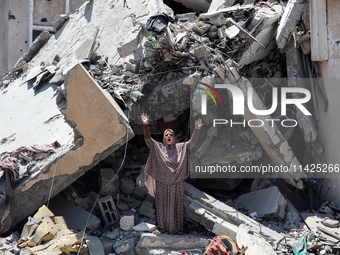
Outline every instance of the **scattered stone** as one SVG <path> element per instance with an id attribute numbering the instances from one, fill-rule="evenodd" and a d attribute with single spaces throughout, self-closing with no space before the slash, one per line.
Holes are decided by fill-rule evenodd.
<path id="1" fill-rule="evenodd" d="M 319 210 L 320 213 L 327 214 L 334 214 L 334 212 L 330 207 L 326 206 L 321 206 Z"/>
<path id="2" fill-rule="evenodd" d="M 153 209 L 153 203 L 150 201 L 144 200 L 139 210 L 139 213 L 146 216 L 151 218 L 155 218 L 155 209 Z"/>
<path id="3" fill-rule="evenodd" d="M 104 168 L 105 169 L 100 169 L 99 182 L 101 193 L 103 196 L 112 195 L 116 194 L 119 188 L 119 182 L 118 177 L 112 169 Z"/>
<path id="4" fill-rule="evenodd" d="M 146 191 L 143 189 L 137 186 L 136 186 L 132 194 L 130 195 L 134 198 L 138 200 L 143 201 L 144 198 L 146 194 Z"/>
<path id="5" fill-rule="evenodd" d="M 106 232 L 105 235 L 106 237 L 112 240 L 116 239 L 120 234 L 120 232 L 118 228 L 116 228 L 116 229 L 110 232 Z"/>
<path id="6" fill-rule="evenodd" d="M 116 254 L 119 255 L 135 255 L 135 248 L 134 250 L 135 244 L 135 238 L 132 238 L 118 242 L 113 245 L 113 248 Z"/>
<path id="7" fill-rule="evenodd" d="M 130 208 L 128 204 L 124 203 L 119 203 L 117 206 L 119 210 L 126 211 L 128 211 Z"/>
<path id="8" fill-rule="evenodd" d="M 150 232 L 156 229 L 156 226 L 152 224 L 143 222 L 144 223 L 141 223 L 133 227 L 133 230 L 136 231 L 146 231 Z"/>
<path id="9" fill-rule="evenodd" d="M 250 192 L 252 192 L 258 190 L 264 189 L 270 186 L 271 184 L 271 183 L 268 179 L 262 178 L 255 178 L 252 183 L 250 188 Z"/>
<path id="10" fill-rule="evenodd" d="M 123 230 L 131 230 L 133 228 L 134 224 L 134 215 L 128 215 L 126 216 L 122 216 L 120 220 L 120 228 Z"/>
<path id="11" fill-rule="evenodd" d="M 327 227 L 334 228 L 338 228 L 339 226 L 339 222 L 338 220 L 334 220 L 330 219 L 327 217 L 322 220 L 321 221 L 322 224 Z"/>
<path id="12" fill-rule="evenodd" d="M 120 182 L 121 183 L 120 188 L 122 193 L 126 195 L 130 195 L 134 190 L 135 189 L 135 185 L 133 179 L 129 178 L 122 178 Z"/>

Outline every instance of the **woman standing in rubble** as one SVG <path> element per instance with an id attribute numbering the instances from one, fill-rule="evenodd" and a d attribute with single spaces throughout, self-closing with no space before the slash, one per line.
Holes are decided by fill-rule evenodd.
<path id="1" fill-rule="evenodd" d="M 199 130 L 203 125 L 201 118 L 195 121 L 195 130 L 190 140 L 182 143 L 175 143 L 174 131 L 171 129 L 164 130 L 163 143 L 158 142 L 151 138 L 149 127 L 149 118 L 147 114 L 143 113 L 141 116 L 144 128 L 144 135 L 145 141 L 150 150 L 150 152 L 145 169 L 145 183 L 151 195 L 155 197 L 156 203 L 157 219 L 160 229 L 166 231 L 171 234 L 174 234 L 183 231 L 184 186 L 183 185 L 184 180 L 189 177 L 190 171 L 190 167 L 189 154 L 190 148 L 194 146 L 198 139 Z"/>

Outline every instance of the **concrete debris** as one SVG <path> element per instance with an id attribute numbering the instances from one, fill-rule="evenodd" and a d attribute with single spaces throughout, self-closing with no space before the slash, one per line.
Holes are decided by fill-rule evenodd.
<path id="1" fill-rule="evenodd" d="M 121 179 L 121 186 L 120 188 L 123 194 L 124 193 L 126 195 L 130 195 L 135 189 L 135 185 L 133 180 L 130 178 L 125 178 Z"/>
<path id="2" fill-rule="evenodd" d="M 190 89 L 199 84 L 218 89 L 227 84 L 236 86 L 242 99 L 252 95 L 252 100 L 244 104 L 244 111 L 237 120 L 248 122 L 256 118 L 265 125 L 225 129 L 203 127 L 201 137 L 204 141 L 192 151 L 191 157 L 204 165 L 219 163 L 237 167 L 260 165 L 293 166 L 298 169 L 311 162 L 322 162 L 323 147 L 318 140 L 318 98 L 322 99 L 327 109 L 328 101 L 323 84 L 312 79 L 320 76 L 315 61 L 328 60 L 328 51 L 325 1 L 284 0 L 263 2 L 258 0 L 176 0 L 171 3 L 173 10 L 158 0 L 127 0 L 120 3 L 108 3 L 104 0 L 92 0 L 84 4 L 76 13 L 61 15 L 53 25 L 54 36 L 45 30 L 38 36 L 29 50 L 20 58 L 11 71 L 0 79 L 0 118 L 4 124 L 0 129 L 0 159 L 19 148 L 58 141 L 59 147 L 38 154 L 31 150 L 18 152 L 19 177 L 15 184 L 10 202 L 10 215 L 4 208 L 0 208 L 0 219 L 7 219 L 0 232 L 4 234 L 28 216 L 27 222 L 20 237 L 14 233 L 6 238 L 0 238 L 0 252 L 7 254 L 41 254 L 45 252 L 57 254 L 81 251 L 99 255 L 106 254 L 138 255 L 149 254 L 203 254 L 212 238 L 217 235 L 227 235 L 235 240 L 239 247 L 249 247 L 245 254 L 288 254 L 304 237 L 309 250 L 326 255 L 338 249 L 327 245 L 340 241 L 340 209 L 329 203 L 323 204 L 316 215 L 305 212 L 300 214 L 292 202 L 285 198 L 275 185 L 275 178 L 282 178 L 293 187 L 303 191 L 306 187 L 305 175 L 281 172 L 266 179 L 256 177 L 248 187 L 242 184 L 244 176 L 236 172 L 224 179 L 190 179 L 191 183 L 212 193 L 214 197 L 188 183 L 184 184 L 185 235 L 173 235 L 161 234 L 156 218 L 155 199 L 148 194 L 144 184 L 144 169 L 149 151 L 141 139 L 143 132 L 139 116 L 146 111 L 149 116 L 151 133 L 157 137 L 167 128 L 175 129 L 176 141 L 186 141 L 189 136 L 190 114 L 201 117 L 205 123 L 211 123 L 213 116 L 200 114 L 203 103 L 202 94 Z M 311 88 L 311 105 L 306 106 L 314 116 L 306 116 L 298 106 L 282 116 L 276 111 L 271 116 L 252 113 L 267 110 L 272 99 L 270 91 L 286 86 L 282 78 L 288 78 L 287 84 L 291 88 Z M 158 34 L 145 30 L 147 18 L 160 11 L 176 17 L 174 21 Z M 219 108 L 211 102 L 207 103 L 208 109 L 229 116 L 236 107 L 230 93 L 221 93 L 224 108 Z M 267 121 L 275 117 L 281 118 L 296 118 L 300 129 L 280 127 Z M 175 15 L 178 5 L 183 12 L 185 5 L 191 12 Z M 311 7 L 311 25 L 305 9 Z M 235 196 L 236 187 L 244 194 Z M 293 93 L 293 99 L 300 99 L 299 93 Z M 264 82 L 258 85 L 256 78 L 262 78 Z"/>
<path id="3" fill-rule="evenodd" d="M 120 184 L 118 177 L 113 170 L 108 168 L 103 168 L 105 169 L 100 169 L 100 174 L 99 185 L 101 192 L 102 195 L 104 196 L 111 195 L 115 195 L 118 191 Z"/>
<path id="4" fill-rule="evenodd" d="M 153 209 L 153 203 L 151 201 L 145 200 L 144 200 L 139 210 L 139 213 L 146 216 L 150 218 L 155 218 L 155 209 Z"/>
<path id="5" fill-rule="evenodd" d="M 1 144 L 1 149 L 5 151 L 11 151 L 20 147 L 23 143 L 29 145 L 36 144 L 37 141 L 42 141 L 41 144 L 48 144 L 50 139 L 54 137 L 62 145 L 56 153 L 40 161 L 36 161 L 28 168 L 31 175 L 22 180 L 23 184 L 13 191 L 13 198 L 11 202 L 11 212 L 12 224 L 16 224 L 31 213 L 48 200 L 50 189 L 53 177 L 54 181 L 52 194 L 56 195 L 93 166 L 118 148 L 134 135 L 129 127 L 125 115 L 114 100 L 106 95 L 81 65 L 77 65 L 67 74 L 67 107 L 62 111 L 69 122 L 73 124 L 73 128 L 68 125 L 63 118 L 57 105 L 50 99 L 56 96 L 49 85 L 43 85 L 40 90 L 43 90 L 39 96 L 35 95 L 36 92 L 27 93 L 27 86 L 20 86 L 21 80 L 9 88 L 12 92 L 6 93 L 9 97 L 14 92 L 18 98 L 31 98 L 30 104 L 32 108 L 27 107 L 26 100 L 22 100 L 22 107 L 32 113 L 27 115 L 27 125 L 41 125 L 38 133 L 30 135 L 8 144 Z M 15 133 L 18 138 L 27 131 L 20 130 L 20 125 L 15 129 L 2 129 L 1 137 L 6 136 L 7 132 Z M 37 111 L 33 116 L 34 108 L 40 108 L 42 103 L 41 98 L 46 98 L 51 104 L 51 108 L 46 107 Z M 97 99 L 93 101 L 89 100 L 89 95 Z M 82 137 L 73 138 L 75 132 Z M 4 103 L 10 99 L 2 98 Z M 87 84 L 86 88 L 78 84 Z M 39 192 L 40 188 L 47 191 Z M 44 110 L 46 114 L 40 115 Z M 106 119 L 106 124 L 101 120 Z M 24 110 L 19 114 L 25 114 Z M 22 121 L 22 117 L 16 118 Z M 64 137 L 60 138 L 63 133 Z"/>
<path id="6" fill-rule="evenodd" d="M 242 195 L 237 199 L 237 203 L 244 205 L 250 212 L 257 212 L 258 216 L 264 219 L 271 220 L 271 219 L 280 221 L 284 219 L 287 202 L 277 187 L 275 186 L 272 187 L 255 191 Z"/>
<path id="7" fill-rule="evenodd" d="M 283 49 L 289 41 L 293 32 L 294 31 L 296 27 L 296 23 L 301 19 L 302 14 L 306 7 L 307 2 L 300 0 L 289 0 L 286 6 L 278 27 L 277 29 L 276 40 L 278 48 Z"/>
<path id="8" fill-rule="evenodd" d="M 311 213 L 309 213 L 305 212 L 301 214 L 305 222 L 315 235 L 317 235 L 321 238 L 323 238 L 331 241 L 332 242 L 338 242 L 340 239 L 339 231 L 340 231 L 339 225 L 338 221 L 336 225 L 336 221 L 331 214 L 328 214 L 324 216 L 320 214 L 321 215 L 315 215 Z"/>
<path id="9" fill-rule="evenodd" d="M 94 34 L 93 38 L 85 40 L 76 51 L 76 55 L 78 60 L 86 59 L 90 59 L 93 52 L 93 51 L 98 33 L 99 31 L 99 29 L 97 28 L 94 33 Z"/>
<path id="10" fill-rule="evenodd" d="M 212 1 L 209 8 L 208 13 L 212 12 L 217 11 L 224 8 L 233 6 L 235 2 L 235 0 L 212 0 Z"/>
<path id="11" fill-rule="evenodd" d="M 118 242 L 113 245 L 113 249 L 116 254 L 119 255 L 135 255 L 135 238 L 132 238 Z"/>
<path id="12" fill-rule="evenodd" d="M 133 227 L 133 230 L 136 231 L 147 232 L 151 232 L 156 229 L 156 226 L 155 225 L 143 222 L 144 223 L 141 223 Z"/>
<path id="13" fill-rule="evenodd" d="M 141 236 L 139 241 L 136 247 L 136 252 L 138 255 L 157 254 L 172 254 L 171 251 L 175 251 L 180 252 L 184 251 L 190 254 L 202 254 L 205 250 L 209 243 L 208 237 L 197 237 L 178 235 L 156 234 L 147 233 L 143 233 Z M 155 251 L 159 251 L 161 253 L 155 253 Z M 197 253 L 190 253 L 195 252 Z"/>
<path id="14" fill-rule="evenodd" d="M 122 216 L 120 220 L 120 228 L 123 230 L 131 230 L 134 226 L 134 215 L 128 215 L 126 216 Z"/>
<path id="15" fill-rule="evenodd" d="M 250 227 L 244 224 L 240 224 L 238 232 L 237 234 L 236 241 L 239 247 L 243 246 L 248 248 L 246 252 L 246 254 L 257 254 L 261 253 L 271 255 L 275 255 L 276 253 L 272 246 L 260 235 L 252 230 Z"/>
<path id="16" fill-rule="evenodd" d="M 69 14 L 62 14 L 62 16 L 61 14 L 55 22 L 54 21 L 53 28 L 54 32 L 57 32 L 65 23 L 69 18 Z"/>
<path id="17" fill-rule="evenodd" d="M 229 233 L 233 231 L 236 236 L 238 227 L 241 224 L 246 224 L 253 227 L 256 232 L 261 233 L 265 236 L 270 236 L 271 238 L 267 240 L 274 245 L 278 244 L 282 240 L 283 236 L 275 231 L 268 228 L 257 222 L 235 209 L 199 190 L 187 183 L 184 183 L 185 199 L 185 203 L 190 205 L 192 202 L 195 207 L 193 207 L 195 215 L 192 215 L 188 207 L 185 207 L 185 214 L 194 219 L 198 219 L 197 216 L 200 217 L 205 216 L 205 212 L 208 211 L 208 217 L 210 217 L 209 214 L 213 217 L 217 217 L 221 219 L 221 224 L 216 224 L 215 230 L 219 231 L 220 229 L 225 228 L 224 231 L 228 228 Z M 221 233 L 217 233 L 218 236 Z"/>

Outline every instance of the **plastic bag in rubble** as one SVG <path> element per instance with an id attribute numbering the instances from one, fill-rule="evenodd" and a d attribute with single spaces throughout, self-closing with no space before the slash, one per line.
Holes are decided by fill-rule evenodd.
<path id="1" fill-rule="evenodd" d="M 298 241 L 292 244 L 289 245 L 292 247 L 293 254 L 296 255 L 308 255 L 307 251 L 306 240 L 305 238 L 301 238 L 299 242 Z"/>

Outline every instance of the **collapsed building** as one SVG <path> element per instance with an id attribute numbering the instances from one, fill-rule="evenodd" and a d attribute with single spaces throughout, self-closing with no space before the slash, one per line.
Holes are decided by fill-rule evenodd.
<path id="1" fill-rule="evenodd" d="M 295 166 L 298 170 L 305 165 L 323 163 L 323 146 L 318 140 L 317 122 L 318 100 L 328 107 L 328 100 L 322 83 L 311 79 L 319 75 L 311 47 L 313 26 L 309 21 L 309 3 L 302 1 L 281 1 L 277 3 L 253 1 L 201 1 L 197 6 L 182 1 L 192 12 L 176 13 L 169 7 L 158 0 L 142 1 L 108 1 L 99 0 L 86 2 L 78 11 L 68 17 L 62 16 L 54 25 L 55 33 L 43 32 L 36 39 L 29 50 L 1 80 L 1 99 L 0 114 L 5 124 L 0 133 L 1 160 L 15 175 L 4 174 L 0 213 L 3 225 L 1 233 L 7 232 L 31 215 L 20 237 L 6 238 L 8 248 L 14 240 L 28 238 L 27 250 L 33 254 L 72 252 L 79 252 L 85 242 L 90 254 L 107 254 L 113 251 L 117 254 L 166 254 L 185 250 L 200 255 L 206 248 L 212 235 L 229 235 L 239 246 L 249 247 L 245 254 L 291 252 L 307 242 L 312 252 L 337 253 L 339 208 L 331 203 L 323 203 L 318 214 L 308 213 L 300 214 L 272 181 L 255 178 L 248 192 L 234 199 L 224 194 L 216 195 L 227 202 L 221 202 L 202 190 L 234 190 L 242 181 L 245 175 L 235 175 L 230 178 L 208 179 L 197 176 L 185 183 L 185 215 L 188 219 L 186 237 L 165 235 L 157 233 L 153 198 L 146 193 L 143 178 L 143 170 L 148 150 L 141 140 L 143 134 L 139 115 L 145 112 L 149 113 L 151 133 L 156 136 L 169 127 L 175 129 L 177 141 L 185 141 L 190 135 L 190 115 L 200 116 L 202 100 L 198 85 L 214 87 L 218 84 L 234 84 L 245 99 L 252 90 L 252 104 L 245 103 L 243 114 L 234 122 L 249 123 L 228 129 L 208 127 L 202 130 L 200 146 L 192 152 L 192 158 L 201 164 L 216 162 L 237 167 L 270 164 L 277 166 Z M 287 119 L 296 119 L 296 127 L 292 128 L 266 121 L 277 116 L 254 114 L 250 106 L 260 111 L 271 108 L 274 88 L 310 88 L 312 101 L 306 106 L 313 116 L 306 116 L 299 107 L 290 107 L 284 116 L 277 117 L 281 122 Z M 39 247 L 42 241 L 59 242 L 57 234 L 44 239 L 29 231 L 29 226 L 39 227 L 41 217 L 49 217 L 62 230 L 75 239 L 68 250 L 56 250 L 54 245 Z M 289 171 L 274 176 L 288 189 L 304 193 L 307 189 L 311 209 L 318 209 L 318 187 L 311 191 L 312 183 L 317 184 L 309 175 Z M 235 105 L 229 100 L 230 94 L 221 92 L 224 108 L 216 108 L 211 100 L 206 106 L 219 116 L 230 117 Z M 211 123 L 212 116 L 202 114 L 204 123 Z M 68 226 L 61 224 L 62 220 L 54 215 L 63 215 Z M 84 231 L 73 235 L 67 228 Z M 249 124 L 255 118 L 261 125 Z M 292 98 L 299 99 L 301 94 L 294 93 Z M 150 233 L 138 234 L 141 231 L 154 231 Z M 10 177 L 14 185 L 9 187 Z M 69 211 L 76 215 L 65 215 Z"/>

